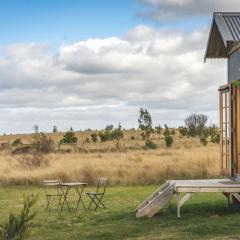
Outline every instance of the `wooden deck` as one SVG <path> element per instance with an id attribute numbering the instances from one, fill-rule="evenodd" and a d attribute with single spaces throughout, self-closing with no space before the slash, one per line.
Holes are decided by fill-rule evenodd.
<path id="1" fill-rule="evenodd" d="M 180 218 L 181 207 L 190 199 L 193 193 L 222 193 L 227 199 L 228 205 L 233 196 L 240 203 L 240 181 L 229 179 L 207 179 L 205 180 L 171 180 L 167 181 L 145 200 L 140 204 L 136 210 L 137 211 L 136 216 L 138 217 L 142 217 L 146 216 L 151 217 L 153 216 L 169 203 L 174 194 L 176 198 L 177 208 L 177 217 Z"/>
<path id="2" fill-rule="evenodd" d="M 181 208 L 186 201 L 189 200 L 193 193 L 223 193 L 226 197 L 229 203 L 232 195 L 234 198 L 240 202 L 240 181 L 236 181 L 231 179 L 207 179 L 205 180 L 169 180 L 168 183 L 173 186 L 177 204 L 177 215 L 179 219 L 180 217 L 180 212 Z M 186 193 L 181 197 L 180 198 L 180 193 Z"/>

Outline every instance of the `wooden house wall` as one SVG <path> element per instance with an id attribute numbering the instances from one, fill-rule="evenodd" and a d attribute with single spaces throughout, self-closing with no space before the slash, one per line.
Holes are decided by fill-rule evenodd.
<path id="1" fill-rule="evenodd" d="M 233 53 L 228 59 L 228 83 L 231 83 L 236 80 L 240 80 L 240 48 L 239 50 Z"/>

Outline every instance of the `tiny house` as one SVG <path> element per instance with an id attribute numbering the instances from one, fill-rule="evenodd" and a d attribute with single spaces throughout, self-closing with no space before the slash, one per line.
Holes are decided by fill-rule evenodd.
<path id="1" fill-rule="evenodd" d="M 213 14 L 213 19 L 205 55 L 205 61 L 209 58 L 226 58 L 228 71 L 226 85 L 219 87 L 220 129 L 221 135 L 221 139 L 220 143 L 221 147 L 221 166 L 223 171 L 227 176 L 236 177 L 240 176 L 240 13 L 235 13 L 217 12 Z"/>

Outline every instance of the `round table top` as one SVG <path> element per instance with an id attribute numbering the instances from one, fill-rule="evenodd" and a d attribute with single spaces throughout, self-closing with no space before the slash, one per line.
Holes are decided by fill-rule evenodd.
<path id="1" fill-rule="evenodd" d="M 86 185 L 89 183 L 79 182 L 64 182 L 59 184 L 62 186 L 75 186 Z"/>

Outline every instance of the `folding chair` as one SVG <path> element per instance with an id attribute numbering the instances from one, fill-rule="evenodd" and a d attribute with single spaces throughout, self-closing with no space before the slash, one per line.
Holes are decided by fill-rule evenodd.
<path id="1" fill-rule="evenodd" d="M 104 208 L 106 208 L 102 201 L 104 195 L 106 190 L 107 184 L 108 179 L 106 178 L 100 178 L 98 182 L 98 183 L 97 187 L 96 192 L 86 192 L 86 193 L 91 200 L 89 205 L 88 208 L 89 209 L 91 208 L 92 204 L 96 204 L 95 205 L 94 211 L 95 210 L 101 205 Z"/>
<path id="2" fill-rule="evenodd" d="M 63 196 L 62 192 L 61 192 L 59 187 L 60 181 L 58 180 L 44 180 L 43 183 L 45 189 L 45 193 L 47 201 L 46 209 L 47 211 L 50 207 L 51 198 L 57 198 L 58 200 L 57 209 L 59 209 L 61 205 L 62 196 Z"/>

